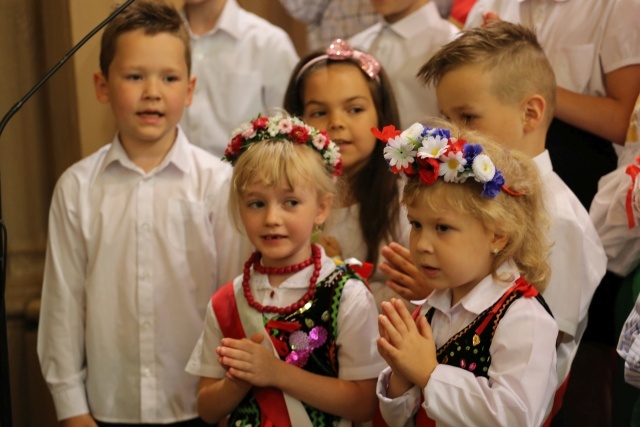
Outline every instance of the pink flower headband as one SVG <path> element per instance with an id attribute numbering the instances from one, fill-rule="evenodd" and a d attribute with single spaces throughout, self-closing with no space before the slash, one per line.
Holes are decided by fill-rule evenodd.
<path id="1" fill-rule="evenodd" d="M 449 129 L 443 128 L 430 128 L 419 123 L 415 123 L 402 133 L 392 125 L 384 127 L 381 132 L 377 127 L 371 129 L 374 136 L 387 144 L 384 150 L 384 156 L 390 166 L 391 172 L 410 177 L 417 176 L 424 185 L 431 185 L 441 176 L 445 182 L 463 183 L 469 178 L 474 178 L 478 182 L 483 184 L 482 197 L 495 198 L 501 190 L 513 196 L 522 196 L 523 194 L 512 190 L 504 185 L 505 181 L 501 171 L 497 169 L 489 156 L 482 153 L 483 149 L 480 144 L 473 144 L 461 139 L 452 138 Z"/>
<path id="2" fill-rule="evenodd" d="M 332 142 L 326 133 L 306 124 L 300 119 L 282 114 L 278 114 L 270 117 L 260 115 L 255 119 L 242 125 L 232 133 L 232 138 L 225 150 L 223 160 L 235 165 L 240 155 L 251 145 L 265 140 L 280 139 L 287 140 L 295 144 L 302 144 L 311 147 L 321 155 L 327 170 L 332 176 L 339 176 L 342 171 L 342 160 L 338 146 Z"/>
<path id="3" fill-rule="evenodd" d="M 338 61 L 348 60 L 359 65 L 360 69 L 372 79 L 379 81 L 378 75 L 381 68 L 380 64 L 376 58 L 369 54 L 352 48 L 348 43 L 341 39 L 334 39 L 328 47 L 325 54 L 319 56 L 314 58 L 301 67 L 296 77 L 296 82 L 310 67 L 319 62 L 328 59 Z"/>

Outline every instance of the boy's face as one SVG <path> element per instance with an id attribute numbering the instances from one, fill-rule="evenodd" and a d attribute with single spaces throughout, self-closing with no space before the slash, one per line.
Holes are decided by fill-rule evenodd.
<path id="1" fill-rule="evenodd" d="M 524 121 L 525 117 L 523 105 L 516 103 L 510 104 L 498 98 L 492 89 L 492 77 L 491 72 L 482 71 L 478 65 L 463 66 L 446 73 L 442 78 L 436 88 L 436 93 L 442 114 L 454 123 L 491 135 L 504 146 L 511 149 L 523 149 L 524 143 Z"/>
<path id="2" fill-rule="evenodd" d="M 103 103 L 110 103 L 115 116 L 121 142 L 126 146 L 130 144 L 166 144 L 170 146 L 175 138 L 176 126 L 181 118 L 185 107 L 190 105 L 196 78 L 189 76 L 185 56 L 185 47 L 182 41 L 176 36 L 166 33 L 147 35 L 141 29 L 119 35 L 115 56 L 109 67 L 109 78 L 98 72 L 94 77 L 98 100 Z"/>
<path id="3" fill-rule="evenodd" d="M 371 3 L 378 14 L 384 17 L 384 20 L 389 23 L 393 23 L 409 15 L 427 3 L 429 0 L 371 0 Z"/>

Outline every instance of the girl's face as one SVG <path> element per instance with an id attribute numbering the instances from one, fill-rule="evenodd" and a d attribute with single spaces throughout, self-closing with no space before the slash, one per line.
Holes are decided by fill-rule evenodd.
<path id="1" fill-rule="evenodd" d="M 505 238 L 488 231 L 479 221 L 470 215 L 449 209 L 435 211 L 429 210 L 421 201 L 407 206 L 409 220 L 411 224 L 410 249 L 412 260 L 421 272 L 432 289 L 452 288 L 452 307 L 484 278 L 492 273 L 493 248 L 502 249 L 506 243 Z"/>
<path id="2" fill-rule="evenodd" d="M 241 219 L 250 241 L 262 254 L 262 262 L 265 266 L 274 267 L 280 267 L 297 264 L 311 257 L 311 237 L 314 226 L 321 225 L 325 220 L 331 208 L 331 196 L 319 198 L 316 189 L 309 183 L 299 183 L 294 190 L 285 182 L 278 185 L 266 186 L 262 180 L 253 180 L 239 197 L 239 211 Z"/>
<path id="3" fill-rule="evenodd" d="M 313 71 L 308 75 L 304 84 L 302 96 L 304 109 L 303 118 L 305 122 L 321 130 L 326 130 L 333 141 L 338 145 L 342 156 L 344 171 L 347 175 L 352 175 L 365 165 L 374 149 L 377 142 L 370 129 L 378 126 L 378 115 L 367 83 L 367 79 L 354 63 L 337 63 Z"/>

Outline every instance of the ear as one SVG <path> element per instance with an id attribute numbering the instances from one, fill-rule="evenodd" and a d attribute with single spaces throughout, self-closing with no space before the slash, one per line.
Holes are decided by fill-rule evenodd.
<path id="1" fill-rule="evenodd" d="M 507 235 L 496 233 L 494 233 L 491 242 L 491 249 L 497 249 L 501 251 L 505 248 L 509 241 L 509 237 Z"/>
<path id="2" fill-rule="evenodd" d="M 319 198 L 318 203 L 318 207 L 316 215 L 314 219 L 314 225 L 319 226 L 325 222 L 331 211 L 332 204 L 333 200 L 333 196 L 331 194 L 327 194 Z"/>
<path id="3" fill-rule="evenodd" d="M 106 104 L 110 102 L 108 83 L 108 81 L 106 77 L 103 73 L 98 71 L 94 73 L 93 77 L 95 90 L 96 92 L 96 96 L 99 102 L 103 104 Z"/>
<path id="4" fill-rule="evenodd" d="M 546 104 L 545 98 L 537 93 L 526 98 L 523 104 L 524 118 L 524 127 L 523 129 L 525 133 L 530 133 L 538 129 L 545 118 Z"/>
<path id="5" fill-rule="evenodd" d="M 185 103 L 185 107 L 189 107 L 191 105 L 195 87 L 196 83 L 196 77 L 194 76 L 190 76 L 189 78 L 189 82 L 187 90 L 187 95 Z"/>

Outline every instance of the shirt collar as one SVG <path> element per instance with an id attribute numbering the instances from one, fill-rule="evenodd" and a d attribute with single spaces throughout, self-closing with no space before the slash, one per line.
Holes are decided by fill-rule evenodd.
<path id="1" fill-rule="evenodd" d="M 189 143 L 185 135 L 180 126 L 177 126 L 178 131 L 176 139 L 173 145 L 161 163 L 148 174 L 150 175 L 158 173 L 166 168 L 170 163 L 186 174 L 189 169 L 189 162 L 186 150 Z M 105 157 L 101 172 L 104 172 L 112 163 L 118 163 L 126 168 L 140 172 L 144 174 L 140 168 L 131 161 L 120 141 L 118 133 L 116 134 L 111 142 L 111 145 Z"/>
<path id="2" fill-rule="evenodd" d="M 496 302 L 509 288 L 513 281 L 520 277 L 520 275 L 515 264 L 511 261 L 507 261 L 500 266 L 497 270 L 497 277 L 508 277 L 510 281 L 497 281 L 490 275 L 481 280 L 470 292 L 461 299 L 457 305 L 460 305 L 467 311 L 477 315 L 481 313 Z M 425 302 L 430 306 L 446 313 L 451 311 L 451 289 L 434 290 Z"/>
<path id="3" fill-rule="evenodd" d="M 548 150 L 546 150 L 532 159 L 537 166 L 541 175 L 543 178 L 547 175 L 553 172 L 553 168 L 552 164 Z"/>
<path id="4" fill-rule="evenodd" d="M 437 7 L 434 2 L 429 1 L 429 2 L 414 12 L 398 21 L 392 24 L 384 23 L 383 24 L 404 39 L 412 39 L 426 28 L 433 26 L 442 19 L 437 9 Z"/>
<path id="5" fill-rule="evenodd" d="M 201 35 L 196 35 L 192 33 L 189 27 L 184 10 L 184 6 L 180 11 L 180 13 L 187 26 L 191 38 L 195 39 L 208 36 L 213 34 L 218 30 L 223 31 L 229 34 L 233 37 L 237 39 L 241 38 L 243 29 L 239 21 L 240 6 L 238 5 L 236 0 L 226 0 L 226 2 L 215 26 L 215 27 L 206 33 Z"/>

